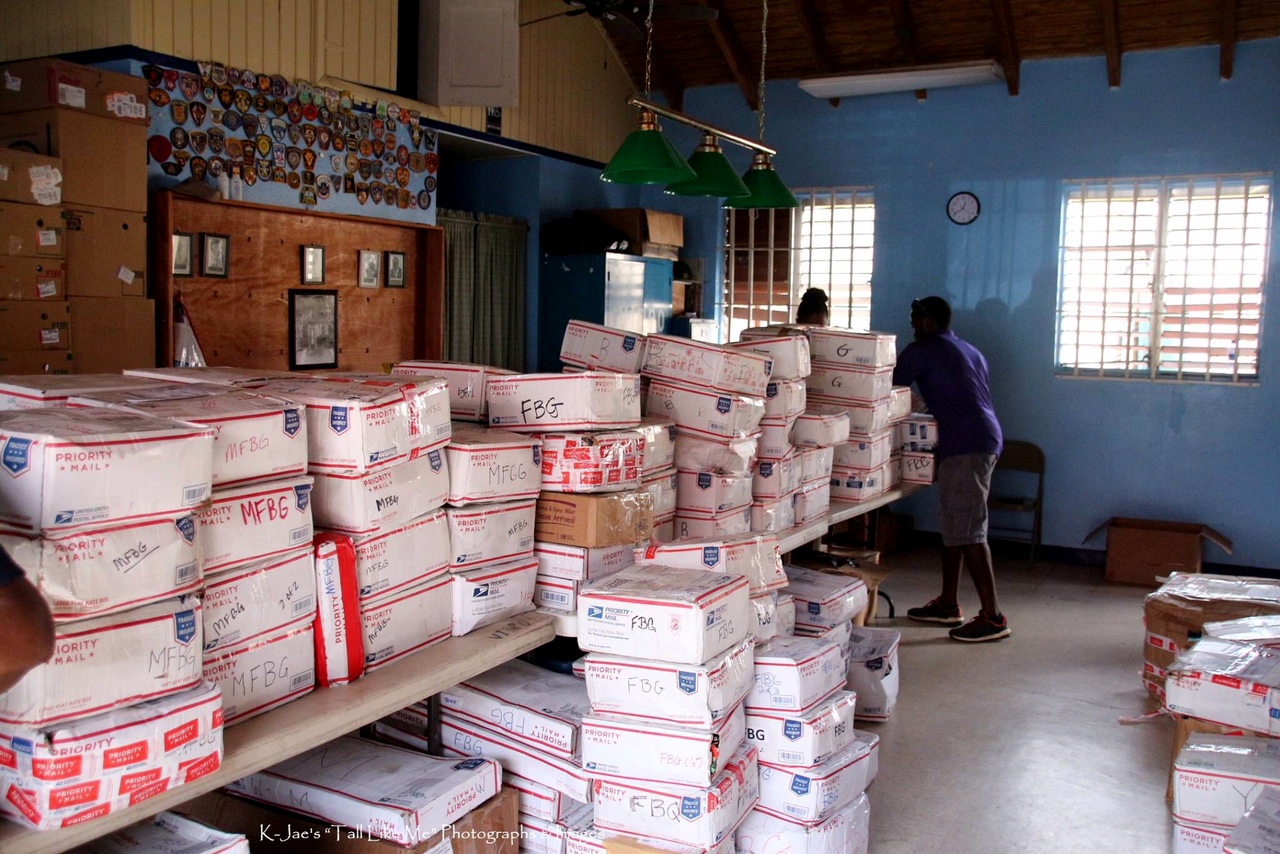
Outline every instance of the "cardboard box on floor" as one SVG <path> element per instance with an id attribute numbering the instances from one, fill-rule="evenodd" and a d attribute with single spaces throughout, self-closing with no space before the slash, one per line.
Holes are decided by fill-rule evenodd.
<path id="1" fill-rule="evenodd" d="M 0 148 L 0 200 L 39 205 L 60 204 L 61 198 L 60 178 L 55 182 L 55 175 L 60 176 L 61 159 L 9 148 Z"/>
<path id="2" fill-rule="evenodd" d="M 0 202 L 0 255 L 49 258 L 64 258 L 65 238 L 61 207 L 9 202 Z"/>
<path id="3" fill-rule="evenodd" d="M 89 206 L 67 207 L 64 211 L 66 258 L 66 293 L 74 297 L 147 297 L 146 279 L 147 251 L 146 216 L 140 212 Z"/>
<path id="4" fill-rule="evenodd" d="M 453 854 L 519 854 L 519 832 L 517 792 L 505 787 L 496 796 L 473 810 L 451 827 L 410 848 L 368 837 L 358 831 L 315 821 L 306 817 L 216 792 L 210 793 L 182 804 L 177 811 L 229 832 L 242 833 L 249 839 L 253 851 L 287 854 L 425 854 L 441 844 L 448 834 Z"/>
<path id="5" fill-rule="evenodd" d="M 70 348 L 70 310 L 67 301 L 0 301 L 0 339 L 8 346 L 21 351 L 66 350 Z"/>
<path id="6" fill-rule="evenodd" d="M 136 124 L 144 128 L 148 127 L 148 89 L 146 81 L 141 78 L 46 57 L 15 62 L 0 66 L 0 78 L 4 79 L 0 91 L 0 113 L 13 113 L 52 107 L 59 107 Z"/>
<path id="7" fill-rule="evenodd" d="M 1170 761 L 1169 776 L 1166 793 L 1167 800 L 1173 801 L 1175 773 L 1174 764 L 1180 752 L 1192 735 L 1201 734 L 1236 736 L 1251 736 L 1269 738 L 1269 734 L 1236 727 L 1232 727 L 1174 713 L 1172 716 L 1175 722 L 1173 745 Z"/>
<path id="8" fill-rule="evenodd" d="M 628 253 L 674 260 L 677 256 L 679 247 L 683 246 L 683 215 L 638 208 L 621 209 L 601 209 L 585 211 L 590 215 L 605 221 L 625 234 L 629 243 Z"/>
<path id="9" fill-rule="evenodd" d="M 1176 572 L 1199 573 L 1202 567 L 1202 540 L 1213 542 L 1230 555 L 1234 547 L 1230 539 L 1206 525 L 1124 517 L 1114 517 L 1095 528 L 1085 539 L 1085 543 L 1106 529 L 1107 533 L 1106 581 L 1151 586 L 1160 585 L 1159 579 Z"/>
<path id="10" fill-rule="evenodd" d="M 63 260 L 0 255 L 0 300 L 48 300 L 57 301 L 65 298 L 65 266 Z"/>
<path id="11" fill-rule="evenodd" d="M 153 300 L 131 297 L 104 298 L 88 297 L 72 297 L 68 300 L 75 330 L 77 373 L 119 373 L 126 369 L 152 367 L 156 366 L 155 304 Z"/>

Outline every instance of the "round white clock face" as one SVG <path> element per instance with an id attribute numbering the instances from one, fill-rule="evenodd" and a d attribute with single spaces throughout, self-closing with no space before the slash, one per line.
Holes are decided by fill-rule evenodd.
<path id="1" fill-rule="evenodd" d="M 981 209 L 979 200 L 973 193 L 961 191 L 954 194 L 947 203 L 947 215 L 955 224 L 964 225 L 972 223 L 978 218 Z"/>

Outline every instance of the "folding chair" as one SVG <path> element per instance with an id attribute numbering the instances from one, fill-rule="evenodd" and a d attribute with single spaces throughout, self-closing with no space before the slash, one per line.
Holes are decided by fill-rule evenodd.
<path id="1" fill-rule="evenodd" d="M 1043 451 L 1036 445 L 1026 441 L 1006 440 L 1003 452 L 997 462 L 988 504 L 990 510 L 1002 513 L 1033 513 L 1030 529 L 1000 525 L 990 525 L 988 529 L 1013 539 L 1026 539 L 1030 545 L 1029 563 L 1033 565 L 1041 540 L 1045 459 Z"/>

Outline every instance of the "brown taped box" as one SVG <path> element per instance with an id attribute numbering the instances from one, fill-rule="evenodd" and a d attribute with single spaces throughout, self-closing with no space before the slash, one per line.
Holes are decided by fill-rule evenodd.
<path id="1" fill-rule="evenodd" d="M 1170 802 L 1174 799 L 1175 763 L 1180 752 L 1192 735 L 1203 734 L 1235 736 L 1249 736 L 1269 738 L 1269 734 L 1211 722 L 1174 713 L 1175 727 L 1170 765 L 1170 770 L 1166 796 Z"/>
<path id="2" fill-rule="evenodd" d="M 65 350 L 70 348 L 71 314 L 67 301 L 0 301 L 0 341 L 13 350 L 26 351 Z"/>
<path id="3" fill-rule="evenodd" d="M 1164 673 L 1178 656 L 1199 640 L 1205 623 L 1255 616 L 1280 614 L 1280 580 L 1207 574 L 1176 573 L 1159 589 L 1147 595 L 1144 604 L 1144 682 L 1152 693 L 1162 697 L 1165 680 Z"/>
<path id="4" fill-rule="evenodd" d="M 65 238 L 61 207 L 7 202 L 0 202 L 0 255 L 51 258 L 64 258 Z"/>
<path id="5" fill-rule="evenodd" d="M 683 215 L 638 208 L 600 209 L 585 212 L 608 223 L 626 235 L 629 243 L 628 253 L 676 260 L 679 247 L 683 246 Z"/>
<path id="6" fill-rule="evenodd" d="M 41 154 L 60 158 L 62 162 L 62 199 L 65 204 L 94 206 L 145 212 L 147 207 L 147 126 L 118 121 L 69 109 L 46 109 L 0 116 L 0 147 L 11 147 L 16 144 L 31 148 Z"/>
<path id="7" fill-rule="evenodd" d="M 142 78 L 76 64 L 53 58 L 40 58 L 0 65 L 0 78 L 4 78 L 0 90 L 0 113 L 13 113 L 59 106 L 117 120 L 148 127 L 148 86 Z"/>
<path id="8" fill-rule="evenodd" d="M 61 300 L 65 298 L 65 269 L 62 260 L 0 255 L 0 300 Z"/>
<path id="9" fill-rule="evenodd" d="M 253 852 L 267 851 L 287 854 L 422 854 L 441 844 L 448 833 L 453 854 L 519 854 L 518 800 L 515 789 L 504 789 L 495 796 L 460 819 L 450 828 L 413 847 L 403 847 L 394 843 L 370 838 L 360 831 L 319 822 L 306 817 L 216 792 L 209 793 L 179 806 L 178 811 L 228 832 L 245 834 Z"/>
<path id="10" fill-rule="evenodd" d="M 1205 540 L 1215 543 L 1228 554 L 1232 553 L 1232 541 L 1207 525 L 1121 517 L 1114 517 L 1093 530 L 1086 538 L 1086 542 L 1105 529 L 1107 534 L 1106 581 L 1155 587 L 1160 583 L 1159 579 L 1176 572 L 1199 573 L 1202 567 L 1201 542 Z"/>
<path id="11" fill-rule="evenodd" d="M 146 217 L 143 213 L 109 208 L 68 206 L 64 210 L 66 257 L 66 291 L 69 296 L 102 297 L 146 297 L 147 252 Z"/>
<path id="12" fill-rule="evenodd" d="M 155 305 L 153 300 L 131 297 L 106 298 L 72 297 L 68 300 L 75 331 L 77 373 L 116 373 L 135 368 L 152 368 L 156 366 Z"/>
<path id="13" fill-rule="evenodd" d="M 72 351 L 47 351 L 43 350 L 23 351 L 8 351 L 0 350 L 0 375 L 53 374 L 70 374 L 75 372 L 74 358 Z"/>
<path id="14" fill-rule="evenodd" d="M 570 494 L 543 491 L 537 501 L 535 541 L 587 548 L 600 548 L 631 544 L 651 538 L 653 529 L 652 495 L 646 491 L 639 491 L 599 494 Z"/>
<path id="15" fill-rule="evenodd" d="M 32 204 L 46 204 L 37 196 L 36 187 L 32 179 L 32 169 L 39 171 L 55 169 L 61 172 L 61 159 L 9 148 L 0 148 L 0 200 Z M 55 199 L 52 203 L 57 204 L 59 200 Z"/>

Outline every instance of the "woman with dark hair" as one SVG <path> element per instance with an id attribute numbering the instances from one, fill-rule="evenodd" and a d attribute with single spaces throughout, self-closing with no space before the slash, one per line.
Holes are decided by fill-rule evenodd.
<path id="1" fill-rule="evenodd" d="M 826 326 L 829 322 L 828 296 L 825 291 L 819 288 L 808 288 L 804 294 L 797 309 L 796 324 L 802 324 L 820 326 Z"/>

